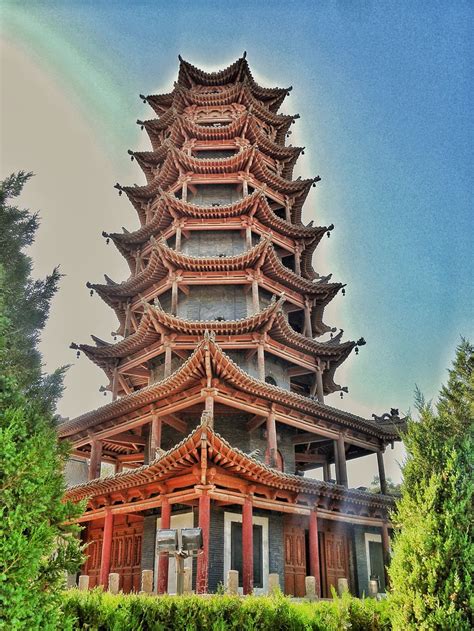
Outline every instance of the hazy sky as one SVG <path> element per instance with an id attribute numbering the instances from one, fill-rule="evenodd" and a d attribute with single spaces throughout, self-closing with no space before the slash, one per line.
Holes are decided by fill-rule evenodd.
<path id="1" fill-rule="evenodd" d="M 72 362 L 59 412 L 71 417 L 109 401 L 97 391 L 105 381 L 103 373 L 83 357 L 77 363 L 69 342 L 87 342 L 91 333 L 108 340 L 117 323 L 114 315 L 97 296 L 90 298 L 84 282 L 101 280 L 103 272 L 120 282 L 129 270 L 112 245 L 106 246 L 100 232 L 137 228 L 137 215 L 125 197 L 118 197 L 113 184 L 143 183 L 142 173 L 126 154 L 128 148 L 148 149 L 146 136 L 135 123 L 136 118 L 152 118 L 152 111 L 138 99 L 138 93 L 169 92 L 177 75 L 178 53 L 200 67 L 213 70 L 227 66 L 246 50 L 252 70 L 263 85 L 294 86 L 283 111 L 301 114 L 289 142 L 307 147 L 295 175 L 322 177 L 305 205 L 305 221 L 336 225 L 331 238 L 323 240 L 315 256 L 315 269 L 348 284 L 346 297 L 338 296 L 327 311 L 326 322 L 344 329 L 346 338 L 366 337 L 367 345 L 338 372 L 339 382 L 350 387 L 343 402 L 337 395 L 328 396 L 327 403 L 367 416 L 398 406 L 404 412 L 411 406 L 416 383 L 430 399 L 437 393 L 461 334 L 473 338 L 472 118 L 468 96 L 472 93 L 472 3 L 459 1 L 432 2 L 271 2 L 65 1 L 1 2 L 1 176 L 22 168 L 37 173 L 21 200 L 24 205 L 41 211 L 42 223 L 33 252 L 38 276 L 60 263 L 64 276 L 42 344 L 47 369 Z M 369 458 L 368 470 L 352 471 L 351 483 L 363 483 L 375 467 Z M 398 449 L 387 458 L 389 474 L 397 478 Z"/>

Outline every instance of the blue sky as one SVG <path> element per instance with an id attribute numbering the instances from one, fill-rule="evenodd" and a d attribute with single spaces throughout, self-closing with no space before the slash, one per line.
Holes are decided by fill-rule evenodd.
<path id="1" fill-rule="evenodd" d="M 328 312 L 329 323 L 344 328 L 347 338 L 366 337 L 367 343 L 357 358 L 350 358 L 340 380 L 351 390 L 343 406 L 358 412 L 384 411 L 393 406 L 408 410 L 417 383 L 429 398 L 436 395 L 461 335 L 473 338 L 473 308 L 472 119 L 469 100 L 471 89 L 473 3 L 459 1 L 431 2 L 265 2 L 200 2 L 45 1 L 3 2 L 2 23 L 4 33 L 55 80 L 97 138 L 120 180 L 129 148 L 146 147 L 145 140 L 134 120 L 153 115 L 140 101 L 137 94 L 171 90 L 177 73 L 179 54 L 201 68 L 220 69 L 235 60 L 245 49 L 257 79 L 264 85 L 294 86 L 283 111 L 300 114 L 289 143 L 307 145 L 298 173 L 304 176 L 321 175 L 322 181 L 306 203 L 304 220 L 336 224 L 330 240 L 324 240 L 315 257 L 316 269 L 348 284 L 346 298 L 338 297 Z M 104 209 L 103 228 L 117 229 L 116 217 Z M 131 206 L 125 210 L 132 228 L 136 219 Z M 105 266 L 96 270 L 96 280 L 111 270 Z M 142 182 L 141 175 L 134 169 L 131 181 Z M 88 297 L 81 286 L 82 301 Z"/>

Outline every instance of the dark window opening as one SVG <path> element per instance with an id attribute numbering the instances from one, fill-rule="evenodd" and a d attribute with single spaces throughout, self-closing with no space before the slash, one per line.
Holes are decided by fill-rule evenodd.
<path id="1" fill-rule="evenodd" d="M 379 588 L 381 592 L 385 592 L 384 564 L 383 560 L 383 556 L 382 543 L 374 541 L 369 541 L 369 552 L 370 564 L 371 576 L 369 576 L 369 580 L 372 576 L 377 577 L 379 584 Z"/>
<path id="2" fill-rule="evenodd" d="M 290 312 L 288 316 L 288 321 L 292 328 L 299 333 L 303 333 L 304 323 L 304 315 L 303 311 L 299 310 L 298 311 Z"/>
<path id="3" fill-rule="evenodd" d="M 293 254 L 290 255 L 282 257 L 282 261 L 283 265 L 292 271 L 295 272 L 295 258 Z"/>
<path id="4" fill-rule="evenodd" d="M 276 386 L 277 386 L 277 383 L 275 379 L 271 376 L 267 375 L 265 378 L 265 382 L 271 385 Z"/>
<path id="5" fill-rule="evenodd" d="M 212 149 L 214 150 L 199 150 L 194 152 L 194 157 L 201 159 L 222 158 L 226 158 L 236 154 L 236 150 L 231 149 L 227 150 L 218 150 Z"/>

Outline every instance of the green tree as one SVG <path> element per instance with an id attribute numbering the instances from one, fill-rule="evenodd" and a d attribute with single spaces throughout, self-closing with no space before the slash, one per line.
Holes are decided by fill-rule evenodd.
<path id="1" fill-rule="evenodd" d="M 387 494 L 396 495 L 400 493 L 400 484 L 395 482 L 388 476 L 386 479 Z M 381 490 L 380 485 L 380 479 L 378 475 L 375 475 L 370 485 L 369 490 L 372 493 L 380 493 Z"/>
<path id="2" fill-rule="evenodd" d="M 58 443 L 53 412 L 56 400 L 61 395 L 63 368 L 50 375 L 43 374 L 40 354 L 37 345 L 48 315 L 50 301 L 57 288 L 60 273 L 56 270 L 44 280 L 31 279 L 32 260 L 21 250 L 32 243 L 38 224 L 37 216 L 8 204 L 9 199 L 17 197 L 31 174 L 19 173 L 8 177 L 0 186 L 0 629 L 48 629 L 64 628 L 61 619 L 61 590 L 64 585 L 65 571 L 76 571 L 81 559 L 81 547 L 77 536 L 78 526 L 64 525 L 81 512 L 81 507 L 62 502 L 65 486 L 62 473 L 67 456 L 67 447 Z"/>
<path id="3" fill-rule="evenodd" d="M 20 172 L 11 175 L 0 184 L 0 262 L 2 301 L 4 313 L 9 317 L 4 321 L 3 342 L 0 358 L 2 370 L 14 374 L 17 384 L 27 396 L 43 401 L 47 410 L 52 411 L 62 391 L 63 378 L 66 367 L 60 368 L 50 375 L 42 373 L 42 358 L 37 346 L 43 329 L 49 316 L 50 302 L 57 290 L 59 281 L 61 276 L 57 267 L 44 279 L 35 279 L 31 278 L 32 266 L 32 259 L 24 252 L 24 248 L 32 244 L 39 225 L 38 214 L 9 204 L 10 200 L 18 197 L 33 173 Z"/>
<path id="4" fill-rule="evenodd" d="M 474 435 L 474 347 L 463 339 L 457 350 L 456 357 L 446 385 L 442 389 L 435 409 L 417 392 L 418 420 L 410 420 L 404 440 L 407 451 L 407 458 L 403 469 L 402 498 L 397 504 L 393 520 L 397 528 L 393 548 L 393 556 L 389 571 L 391 581 L 394 630 L 468 630 L 472 628 L 472 575 L 474 563 L 473 518 L 474 481 L 473 477 Z"/>

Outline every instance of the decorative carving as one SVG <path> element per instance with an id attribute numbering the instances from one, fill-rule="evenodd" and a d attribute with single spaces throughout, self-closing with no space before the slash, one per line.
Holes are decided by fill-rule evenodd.
<path id="1" fill-rule="evenodd" d="M 371 414 L 375 422 L 379 423 L 396 422 L 400 422 L 399 410 L 395 408 L 391 408 L 390 412 L 385 413 L 380 416 L 375 415 L 377 414 Z"/>
<path id="2" fill-rule="evenodd" d="M 212 413 L 206 410 L 204 410 L 201 415 L 201 417 L 200 426 L 204 428 L 212 427 L 213 421 L 213 417 Z"/>

